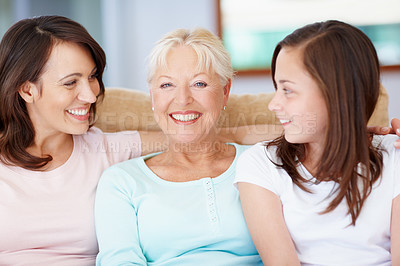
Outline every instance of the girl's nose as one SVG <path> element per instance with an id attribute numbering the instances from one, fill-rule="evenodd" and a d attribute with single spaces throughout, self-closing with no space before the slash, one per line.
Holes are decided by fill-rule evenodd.
<path id="1" fill-rule="evenodd" d="M 279 97 L 278 91 L 277 93 L 276 91 L 273 97 L 269 103 L 268 105 L 268 109 L 273 112 L 280 111 L 282 110 L 282 106 L 279 100 L 280 95 Z"/>

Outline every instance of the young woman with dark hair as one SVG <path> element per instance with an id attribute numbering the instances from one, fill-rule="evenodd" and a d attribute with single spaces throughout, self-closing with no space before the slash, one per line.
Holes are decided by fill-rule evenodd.
<path id="1" fill-rule="evenodd" d="M 138 132 L 130 132 L 107 134 L 92 126 L 96 113 L 96 102 L 102 98 L 105 90 L 102 78 L 106 57 L 101 47 L 80 24 L 67 18 L 59 16 L 44 16 L 18 21 L 5 33 L 0 45 L 0 195 L 0 234 L 2 239 L 0 243 L 0 265 L 28 264 L 43 265 L 94 265 L 96 255 L 98 250 L 94 227 L 93 209 L 95 192 L 101 173 L 108 167 L 118 162 L 141 155 L 141 144 L 144 139 L 140 137 Z M 162 138 L 162 132 L 146 134 L 146 142 L 152 135 L 154 142 Z M 118 151 L 114 147 L 122 147 Z"/>
<path id="2" fill-rule="evenodd" d="M 284 135 L 273 141 L 258 144 L 245 152 L 238 162 L 235 182 L 239 189 L 244 212 L 252 237 L 265 265 L 395 265 L 399 265 L 400 247 L 400 153 L 392 144 L 399 138 L 393 135 L 383 136 L 372 136 L 367 129 L 367 123 L 373 111 L 379 95 L 380 79 L 378 58 L 373 45 L 366 35 L 354 26 L 338 21 L 328 21 L 308 25 L 297 30 L 278 43 L 273 55 L 272 66 L 272 75 L 276 93 L 268 108 L 274 111 L 284 127 Z"/>

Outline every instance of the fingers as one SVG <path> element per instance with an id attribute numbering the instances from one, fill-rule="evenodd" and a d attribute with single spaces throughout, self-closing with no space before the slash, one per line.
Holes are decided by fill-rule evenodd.
<path id="1" fill-rule="evenodd" d="M 394 131 L 395 131 L 398 136 L 400 136 L 400 119 L 395 118 L 391 120 L 391 125 Z"/>
<path id="2" fill-rule="evenodd" d="M 379 135 L 383 135 L 390 134 L 390 133 L 394 134 L 394 130 L 393 129 L 389 127 L 373 126 L 368 126 L 368 132 L 371 133 Z"/>
<path id="3" fill-rule="evenodd" d="M 391 120 L 391 125 L 394 130 L 399 137 L 400 137 L 400 119 L 395 118 Z M 400 139 L 397 139 L 395 143 L 394 142 L 394 146 L 398 149 L 400 149 Z"/>

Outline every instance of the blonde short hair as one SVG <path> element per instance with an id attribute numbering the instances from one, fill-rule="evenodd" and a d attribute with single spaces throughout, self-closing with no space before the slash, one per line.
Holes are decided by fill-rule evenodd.
<path id="1" fill-rule="evenodd" d="M 214 71 L 220 78 L 222 86 L 225 86 L 227 82 L 233 78 L 234 72 L 233 70 L 230 56 L 219 37 L 207 30 L 202 28 L 197 28 L 192 31 L 187 29 L 177 29 L 167 34 L 157 42 L 149 56 L 148 61 L 148 70 L 147 81 L 149 85 L 152 81 L 153 77 L 158 67 L 166 67 L 167 65 L 166 58 L 170 50 L 175 47 L 182 45 L 191 47 L 196 53 L 198 57 L 198 70 L 203 70 Z"/>

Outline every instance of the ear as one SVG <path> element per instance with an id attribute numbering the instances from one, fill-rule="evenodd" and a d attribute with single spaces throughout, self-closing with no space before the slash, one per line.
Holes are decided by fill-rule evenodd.
<path id="1" fill-rule="evenodd" d="M 20 96 L 28 103 L 33 103 L 36 98 L 38 95 L 38 89 L 34 83 L 27 81 L 21 85 L 18 91 Z"/>
<path id="2" fill-rule="evenodd" d="M 229 79 L 223 89 L 224 91 L 224 106 L 226 106 L 228 101 L 229 96 L 231 87 L 231 79 Z"/>

